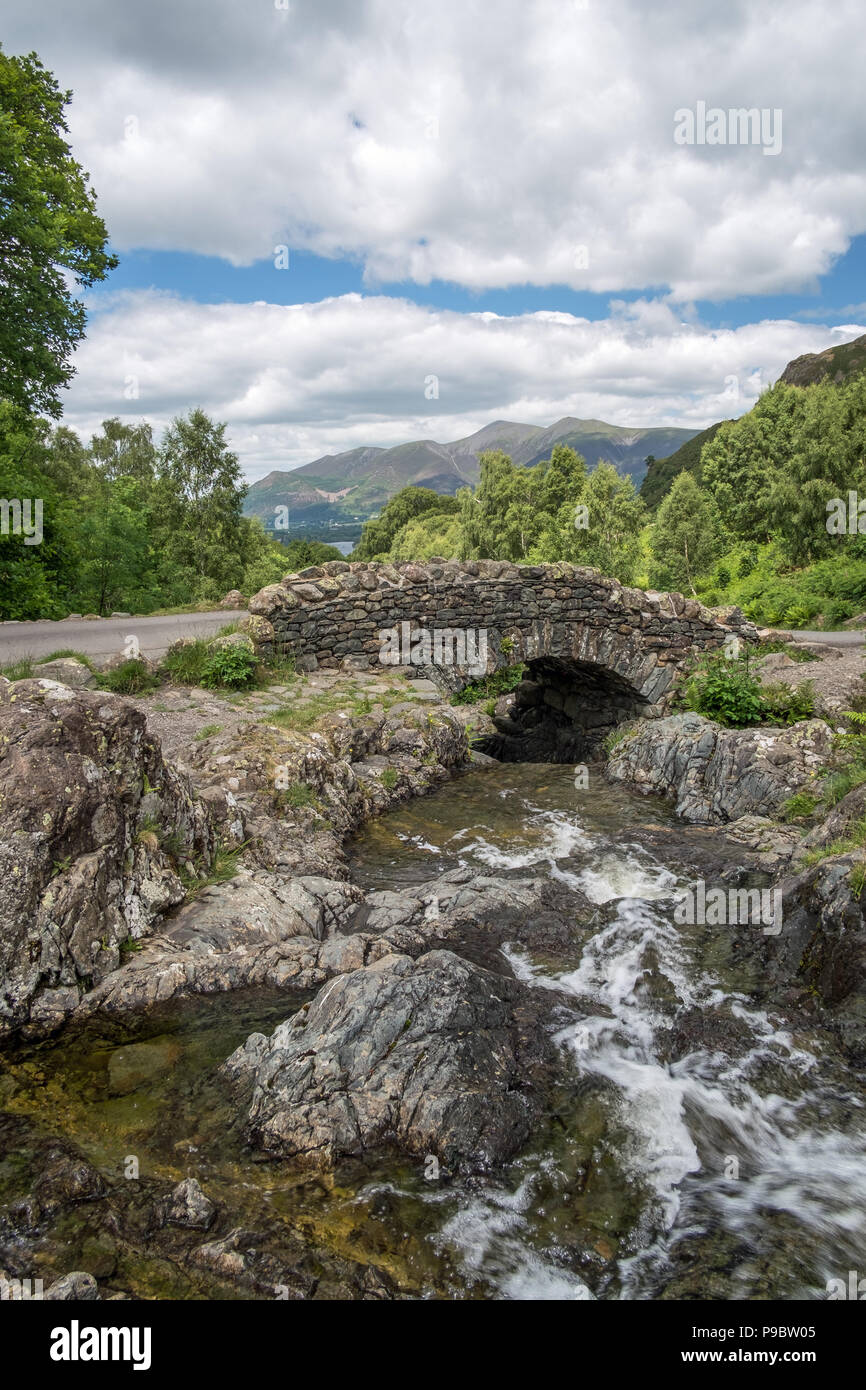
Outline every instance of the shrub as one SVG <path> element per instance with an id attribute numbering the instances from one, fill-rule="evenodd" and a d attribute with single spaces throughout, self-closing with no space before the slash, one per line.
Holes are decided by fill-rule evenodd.
<path id="1" fill-rule="evenodd" d="M 845 797 L 849 792 L 866 783 L 866 762 L 856 761 L 829 776 L 824 785 L 824 802 L 829 807 L 833 807 Z"/>
<path id="2" fill-rule="evenodd" d="M 282 806 L 297 809 L 318 804 L 314 789 L 304 782 L 294 782 L 287 787 L 278 790 L 277 795 L 279 802 Z"/>
<path id="3" fill-rule="evenodd" d="M 228 687 L 237 689 L 254 684 L 256 677 L 257 661 L 253 651 L 241 644 L 232 644 L 214 648 L 209 652 L 201 671 L 200 684 L 206 688 Z"/>
<path id="4" fill-rule="evenodd" d="M 795 687 L 782 683 L 775 683 L 764 687 L 763 694 L 767 718 L 786 724 L 792 724 L 815 715 L 815 696 L 814 687 L 811 682 L 805 682 Z"/>
<path id="5" fill-rule="evenodd" d="M 801 791 L 787 799 L 780 808 L 782 816 L 785 821 L 790 822 L 807 819 L 812 815 L 820 803 L 818 799 L 812 793 Z"/>
<path id="6" fill-rule="evenodd" d="M 848 720 L 853 727 L 839 737 L 839 743 L 841 747 L 852 750 L 857 757 L 858 761 L 866 763 L 866 713 L 847 709 L 844 713 L 844 718 Z"/>
<path id="7" fill-rule="evenodd" d="M 454 705 L 470 704 L 488 698 L 494 699 L 515 689 L 523 678 L 525 669 L 522 663 L 495 671 L 479 680 L 468 684 L 464 689 L 451 696 L 450 703 Z"/>
<path id="8" fill-rule="evenodd" d="M 171 679 L 180 684 L 191 685 L 199 685 L 209 654 L 208 643 L 202 638 L 176 645 L 167 652 L 162 664 Z"/>
<path id="9" fill-rule="evenodd" d="M 150 671 L 145 663 L 138 659 L 130 659 L 114 669 L 101 675 L 100 684 L 104 689 L 116 693 L 133 695 L 154 689 L 159 685 L 158 677 Z"/>
<path id="10" fill-rule="evenodd" d="M 760 723 L 764 717 L 765 707 L 760 685 L 750 669 L 748 656 L 732 659 L 719 656 L 705 659 L 692 674 L 686 683 L 683 699 L 686 708 L 716 720 L 723 725 L 740 727 Z"/>

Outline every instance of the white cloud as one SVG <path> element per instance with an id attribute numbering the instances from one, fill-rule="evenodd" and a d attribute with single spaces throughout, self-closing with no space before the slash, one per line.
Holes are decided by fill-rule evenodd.
<path id="1" fill-rule="evenodd" d="M 363 444 L 390 445 L 417 438 L 456 439 L 499 417 L 547 425 L 566 415 L 601 419 L 626 426 L 681 425 L 701 428 L 715 420 L 744 412 L 791 358 L 855 336 L 866 328 L 850 324 L 841 329 L 781 320 L 712 331 L 681 318 L 668 303 L 652 300 L 616 304 L 608 320 L 593 321 L 547 312 L 504 317 L 429 309 L 401 299 L 353 294 L 304 305 L 237 304 L 205 305 L 154 292 L 134 292 L 95 300 L 88 336 L 77 353 L 78 374 L 68 394 L 65 421 L 87 436 L 104 417 L 147 418 L 160 429 L 172 415 L 198 405 L 229 425 L 229 435 L 250 479 Z M 425 380 L 438 377 L 439 399 L 425 398 Z M 140 396 L 129 400 L 130 377 Z"/>
<path id="2" fill-rule="evenodd" d="M 669 287 L 680 300 L 809 288 L 866 225 L 866 106 L 861 99 L 864 48 L 861 0 L 816 9 L 814 0 L 737 0 L 724 6 L 681 0 L 591 0 L 586 9 L 574 0 L 440 0 L 434 5 L 392 0 L 292 0 L 289 10 L 228 0 L 153 0 L 146 5 L 118 5 L 115 0 L 11 0 L 4 25 L 7 52 L 35 47 L 75 94 L 71 123 L 77 154 L 89 168 L 116 246 L 191 250 L 246 263 L 270 255 L 275 243 L 363 259 L 371 286 L 385 279 L 445 279 L 476 288 L 531 282 L 607 291 Z M 707 104 L 782 109 L 784 146 L 778 158 L 763 158 L 760 148 L 682 148 L 673 143 L 674 110 Z M 587 247 L 588 265 L 575 264 L 577 246 Z"/>

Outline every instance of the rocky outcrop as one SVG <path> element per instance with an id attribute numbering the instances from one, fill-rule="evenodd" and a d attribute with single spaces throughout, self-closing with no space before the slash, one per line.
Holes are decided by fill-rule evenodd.
<path id="1" fill-rule="evenodd" d="M 355 912 L 351 931 L 373 935 L 379 945 L 390 942 L 389 949 L 411 953 L 443 946 L 496 973 L 512 974 L 501 947 L 513 944 L 551 960 L 575 958 L 587 928 L 595 922 L 596 907 L 580 891 L 549 878 L 519 878 L 480 874 L 473 868 L 461 867 L 404 890 L 368 893 Z"/>
<path id="2" fill-rule="evenodd" d="M 255 1033 L 227 1061 L 224 1070 L 234 1083 L 253 1088 L 248 1118 L 248 1136 L 257 1147 L 311 1166 L 330 1167 L 341 1158 L 392 1145 L 419 1158 L 434 1155 L 449 1169 L 484 1170 L 509 1158 L 526 1140 L 539 1110 L 544 1075 L 551 1059 L 544 1033 L 530 1022 L 535 1001 L 519 982 L 489 973 L 447 951 L 431 951 L 414 960 L 405 955 L 389 955 L 372 965 L 338 977 L 305 1008 L 277 1028 L 270 1038 Z"/>
<path id="3" fill-rule="evenodd" d="M 33 667 L 33 678 L 48 680 L 65 685 L 72 689 L 93 688 L 98 683 L 89 666 L 75 658 L 58 658 L 54 660 L 40 663 Z"/>
<path id="4" fill-rule="evenodd" d="M 806 854 L 812 851 L 820 850 L 851 837 L 855 829 L 866 821 L 866 783 L 854 788 L 845 796 L 815 825 L 806 834 L 801 836 L 800 852 Z"/>
<path id="5" fill-rule="evenodd" d="M 835 723 L 847 711 L 857 708 L 864 689 L 863 681 L 866 674 L 866 649 L 834 647 L 828 644 L 801 642 L 791 646 L 790 651 L 809 651 L 814 659 L 806 663 L 795 659 L 786 652 L 771 653 L 755 663 L 754 669 L 763 687 L 783 684 L 793 688 L 807 686 L 812 694 L 815 713 Z"/>
<path id="6" fill-rule="evenodd" d="M 400 705 L 351 720 L 335 715 L 309 734 L 248 726 L 186 747 L 181 771 L 164 761 L 158 741 L 145 733 L 145 716 L 125 700 L 97 692 L 77 692 L 45 682 L 20 682 L 7 687 L 0 711 L 0 825 L 3 835 L 0 905 L 7 927 L 0 944 L 4 1031 L 22 1026 L 31 1037 L 48 1033 L 71 1017 L 138 1012 L 177 997 L 256 985 L 313 990 L 352 960 L 361 965 L 370 959 L 372 935 L 351 950 L 329 940 L 346 930 L 363 894 L 348 883 L 342 840 L 366 818 L 440 783 L 468 758 L 464 726 L 446 709 Z M 228 881 L 197 889 L 197 875 L 206 873 L 217 846 L 242 852 Z"/>
<path id="7" fill-rule="evenodd" d="M 119 967 L 124 946 L 146 935 L 162 914 L 185 897 L 177 865 L 209 865 L 216 837 L 202 803 L 196 799 L 188 781 L 164 761 L 158 742 L 147 736 L 144 716 L 124 701 L 100 691 L 78 690 L 45 680 L 10 682 L 0 681 L 0 983 L 0 1034 L 31 1019 L 71 1012 L 82 993 Z M 163 844 L 170 834 L 172 854 Z"/>
<path id="8" fill-rule="evenodd" d="M 866 871 L 866 855 L 861 851 L 828 858 L 782 880 L 782 929 L 776 936 L 734 929 L 738 958 L 752 964 L 755 995 L 783 1009 L 802 1008 L 809 1022 L 829 1029 L 836 1036 L 849 1060 L 860 1067 L 866 1060 L 866 924 L 862 892 Z"/>
<path id="9" fill-rule="evenodd" d="M 787 798 L 813 782 L 830 755 L 832 732 L 822 720 L 803 721 L 788 728 L 761 727 L 741 729 L 727 729 L 695 713 L 685 713 L 637 726 L 612 749 L 607 766 L 607 777 L 675 800 L 677 814 L 696 824 L 721 824 L 751 815 L 773 817 Z"/>

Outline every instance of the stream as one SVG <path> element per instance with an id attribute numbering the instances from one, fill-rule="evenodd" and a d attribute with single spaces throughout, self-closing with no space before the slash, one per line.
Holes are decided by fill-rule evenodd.
<path id="1" fill-rule="evenodd" d="M 593 932 L 568 960 L 546 961 L 507 946 L 511 967 L 532 987 L 573 998 L 577 1013 L 556 1039 L 564 1054 L 563 1080 L 545 1123 L 524 1152 L 495 1178 L 430 1179 L 419 1161 L 385 1155 L 322 1175 L 252 1158 L 242 1139 L 242 1120 L 215 1068 L 252 1031 L 268 1032 L 291 1011 L 284 996 L 248 992 L 180 1002 L 135 1027 L 98 1025 L 38 1044 L 21 1044 L 0 1061 L 0 1107 L 74 1141 L 99 1169 L 115 1177 L 132 1154 L 143 1172 L 174 1181 L 193 1175 L 233 1220 L 300 1232 L 321 1249 L 384 1269 L 407 1296 L 458 1299 L 826 1299 L 828 1282 L 862 1266 L 866 1220 L 866 1116 L 863 1081 L 818 1034 L 792 1032 L 781 1018 L 750 1003 L 746 983 L 704 926 L 675 926 L 672 905 L 687 881 L 649 842 L 646 826 L 676 827 L 668 808 L 592 777 L 584 790 L 563 765 L 509 764 L 477 769 L 367 825 L 349 846 L 352 879 L 368 891 L 414 885 L 460 865 L 503 876 L 551 875 L 583 891 L 598 908 Z M 207 1298 L 208 1282 L 156 1258 L 132 1260 L 110 1249 L 82 1210 L 64 1236 L 85 1268 L 140 1297 Z M 0 1162 L 0 1201 L 27 1189 L 27 1153 Z M 695 1043 L 679 1048 L 671 1044 L 683 1015 L 701 1020 Z"/>

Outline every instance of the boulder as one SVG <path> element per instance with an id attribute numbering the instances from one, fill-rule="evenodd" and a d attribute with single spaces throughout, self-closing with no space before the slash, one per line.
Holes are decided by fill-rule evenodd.
<path id="1" fill-rule="evenodd" d="M 188 1178 L 180 1183 L 173 1189 L 165 1203 L 163 1211 L 165 1221 L 169 1224 L 189 1229 L 208 1230 L 216 1217 L 216 1206 L 205 1194 L 195 1178 Z"/>
<path id="2" fill-rule="evenodd" d="M 208 650 L 213 651 L 238 647 L 251 653 L 255 650 L 254 643 L 251 637 L 245 633 L 240 631 L 222 635 L 211 640 L 208 644 Z"/>
<path id="3" fill-rule="evenodd" d="M 219 607 L 225 609 L 236 609 L 245 607 L 246 601 L 243 595 L 236 588 L 227 593 L 219 603 Z"/>
<path id="4" fill-rule="evenodd" d="M 72 689 L 83 689 L 94 687 L 98 682 L 87 665 L 75 658 L 59 658 L 52 661 L 40 663 L 33 667 L 33 679 L 44 679 L 60 683 Z"/>
<path id="5" fill-rule="evenodd" d="M 256 650 L 269 655 L 273 651 L 274 635 L 274 627 L 268 619 L 259 615 L 250 615 L 240 622 L 238 632 L 251 640 Z"/>
<path id="6" fill-rule="evenodd" d="M 82 1271 L 75 1271 L 63 1276 L 50 1285 L 44 1294 L 45 1300 L 56 1301 L 96 1301 L 100 1298 L 97 1281 L 92 1274 Z"/>
<path id="7" fill-rule="evenodd" d="M 95 658 L 93 664 L 97 664 L 102 674 L 109 673 L 126 665 L 131 661 L 138 662 L 147 672 L 156 670 L 156 665 L 141 653 L 134 658 L 122 651 L 104 658 Z"/>
<path id="8" fill-rule="evenodd" d="M 330 1167 L 342 1157 L 392 1145 L 419 1158 L 435 1154 L 448 1168 L 483 1171 L 510 1158 L 528 1138 L 540 1109 L 540 1082 L 549 1058 L 547 1038 L 528 1018 L 526 986 L 476 967 L 448 951 L 431 951 L 414 960 L 405 955 L 387 955 L 370 966 L 334 978 L 311 1003 L 267 1036 L 255 1034 L 224 1063 L 225 1075 L 252 1093 L 247 1129 L 250 1140 L 264 1150 L 314 1167 Z"/>
<path id="9" fill-rule="evenodd" d="M 861 890 L 866 874 L 866 856 L 862 851 L 829 857 L 782 881 L 781 931 L 776 935 L 766 935 L 740 927 L 732 929 L 740 964 L 751 962 L 757 997 L 783 1009 L 798 1004 L 806 1010 L 808 1018 L 831 1028 L 849 1061 L 861 1068 L 866 1061 L 866 924 Z"/>
<path id="10" fill-rule="evenodd" d="M 216 839 L 202 803 L 195 799 L 187 779 L 164 762 L 159 742 L 147 733 L 146 716 L 127 701 L 101 691 L 78 690 L 46 680 L 0 681 L 0 970 L 0 1034 L 25 1023 L 43 991 L 50 996 L 50 1018 L 120 964 L 120 947 L 128 938 L 146 936 L 165 911 L 186 895 L 171 857 L 162 849 L 159 831 L 171 836 L 184 855 L 209 864 Z"/>

